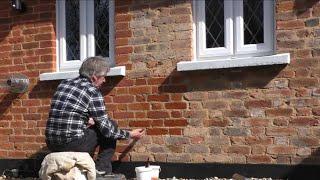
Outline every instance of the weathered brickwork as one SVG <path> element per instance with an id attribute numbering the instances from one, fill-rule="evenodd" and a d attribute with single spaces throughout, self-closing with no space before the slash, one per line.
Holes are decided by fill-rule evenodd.
<path id="1" fill-rule="evenodd" d="M 290 52 L 292 62 L 288 65 L 278 65 L 244 68 L 224 69 L 188 72 L 176 72 L 176 64 L 180 61 L 190 61 L 194 55 L 192 13 L 191 0 L 115 0 L 115 56 L 116 64 L 126 66 L 126 77 L 112 77 L 102 89 L 109 114 L 118 121 L 120 128 L 146 128 L 146 136 L 128 152 L 128 141 L 118 143 L 116 158 L 125 161 L 144 161 L 148 159 L 161 162 L 187 162 L 252 163 L 281 164 L 320 163 L 318 150 L 320 134 L 319 122 L 320 118 L 320 58 L 320 27 L 319 23 L 320 3 L 316 0 L 276 0 L 275 14 L 276 23 L 275 34 L 277 53 Z M 0 85 L 0 158 L 32 158 L 39 153 L 47 152 L 44 140 L 44 129 L 52 95 L 59 81 L 39 81 L 39 73 L 55 71 L 56 60 L 55 23 L 55 0 L 27 0 L 28 11 L 21 14 L 12 10 L 7 1 L 0 2 L 0 79 L 3 84 L 9 74 L 18 72 L 25 74 L 30 78 L 31 86 L 25 94 L 11 94 L 4 85 Z"/>

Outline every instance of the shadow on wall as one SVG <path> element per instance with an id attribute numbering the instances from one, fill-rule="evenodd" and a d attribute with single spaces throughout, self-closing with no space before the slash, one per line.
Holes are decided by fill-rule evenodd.
<path id="1" fill-rule="evenodd" d="M 315 4 L 319 2 L 319 0 L 296 0 L 294 1 L 294 5 L 293 9 L 297 10 L 296 13 L 298 15 L 300 15 L 305 12 L 309 9 L 313 7 Z"/>
<path id="2" fill-rule="evenodd" d="M 267 66 L 251 67 L 241 68 L 223 69 L 211 70 L 179 72 L 175 71 L 171 73 L 161 85 L 158 89 L 160 93 L 180 93 L 196 91 L 208 91 L 231 90 L 242 90 L 260 88 L 258 89 L 268 88 L 269 85 L 274 85 L 272 80 L 285 68 L 285 65 L 274 65 L 272 66 Z M 283 86 L 284 84 L 278 83 L 276 86 Z"/>
<path id="3" fill-rule="evenodd" d="M 310 156 L 302 156 L 297 159 L 296 160 L 298 165 L 297 165 L 292 168 L 288 172 L 285 176 L 287 178 L 291 180 L 300 180 L 304 179 L 313 180 L 318 180 L 319 178 L 320 158 L 320 150 L 319 148 L 315 148 L 317 149 L 311 150 L 312 152 Z"/>
<path id="4" fill-rule="evenodd" d="M 10 94 L 6 94 L 2 99 L 1 97 L 0 106 L 0 116 L 5 116 L 5 113 L 8 109 L 13 104 L 15 99 L 17 99 L 20 95 L 21 94 L 8 93 Z M 0 118 L 0 120 L 3 119 L 7 119 L 5 118 Z"/>

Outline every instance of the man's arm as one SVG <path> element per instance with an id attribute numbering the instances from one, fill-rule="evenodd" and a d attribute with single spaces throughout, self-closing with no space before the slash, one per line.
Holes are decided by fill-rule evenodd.
<path id="1" fill-rule="evenodd" d="M 103 135 L 108 138 L 119 139 L 129 139 L 130 137 L 130 132 L 125 130 L 118 129 L 118 128 L 114 126 L 109 117 L 106 113 L 106 109 L 105 107 L 104 100 L 100 92 L 97 92 L 92 94 L 89 104 L 89 111 L 90 117 L 94 118 L 95 124 Z"/>

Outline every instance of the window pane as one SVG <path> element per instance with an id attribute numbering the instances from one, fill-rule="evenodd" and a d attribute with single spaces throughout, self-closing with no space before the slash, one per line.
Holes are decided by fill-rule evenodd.
<path id="1" fill-rule="evenodd" d="M 68 61 L 75 60 L 79 60 L 80 58 L 80 45 L 79 38 L 80 40 L 79 25 L 80 20 L 79 11 L 79 1 L 77 0 L 66 0 L 65 4 L 66 20 L 66 37 L 67 59 Z"/>
<path id="2" fill-rule="evenodd" d="M 106 57 L 109 57 L 109 0 L 95 0 L 94 6 L 95 12 L 95 55 Z"/>
<path id="3" fill-rule="evenodd" d="M 254 44 L 263 43 L 264 41 L 263 18 L 263 0 L 243 0 L 244 4 L 244 10 L 243 8 L 244 16 L 244 43 L 247 44 Z"/>
<path id="4" fill-rule="evenodd" d="M 224 47 L 224 0 L 206 0 L 205 3 L 205 13 L 206 33 L 206 44 L 207 48 Z"/>

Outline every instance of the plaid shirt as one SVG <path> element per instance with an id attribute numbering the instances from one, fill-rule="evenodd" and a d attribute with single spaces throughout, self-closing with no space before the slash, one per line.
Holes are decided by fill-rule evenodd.
<path id="1" fill-rule="evenodd" d="M 111 124 L 109 116 L 104 112 L 106 111 L 103 97 L 99 90 L 86 78 L 80 76 L 76 78 L 62 81 L 54 95 L 51 104 L 51 110 L 50 110 L 45 133 L 47 142 L 50 144 L 63 144 L 82 137 L 87 127 L 89 117 L 93 117 L 95 124 L 103 135 L 108 138 L 121 139 L 129 139 L 129 132 L 124 130 L 118 129 Z"/>

